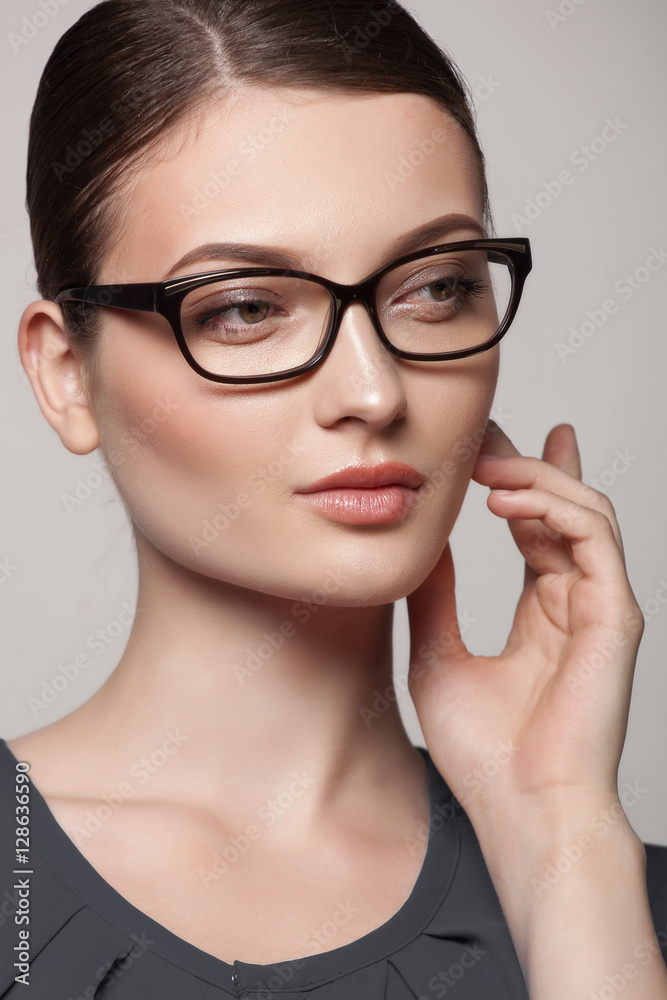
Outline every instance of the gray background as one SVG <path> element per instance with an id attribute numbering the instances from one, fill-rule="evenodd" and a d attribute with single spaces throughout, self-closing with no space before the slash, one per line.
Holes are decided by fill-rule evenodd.
<path id="1" fill-rule="evenodd" d="M 494 416 L 523 453 L 539 454 L 550 426 L 568 420 L 577 428 L 587 482 L 597 481 L 614 503 L 623 533 L 630 578 L 647 620 L 637 668 L 629 728 L 619 779 L 637 786 L 637 800 L 627 813 L 642 839 L 667 844 L 667 790 L 664 776 L 667 612 L 667 556 L 665 523 L 665 264 L 653 273 L 639 271 L 633 294 L 619 290 L 667 236 L 664 188 L 667 6 L 660 0 L 423 0 L 405 2 L 436 40 L 451 52 L 476 93 L 479 125 L 487 160 L 497 236 L 525 235 L 531 238 L 535 262 L 518 319 L 504 343 Z M 1 85 L 5 155 L 0 191 L 0 247 L 3 300 L 0 377 L 2 500 L 0 539 L 0 612 L 3 630 L 0 734 L 9 739 L 47 724 L 73 710 L 96 690 L 118 662 L 128 635 L 123 606 L 135 601 L 136 583 L 133 543 L 127 518 L 110 482 L 95 474 L 97 453 L 77 457 L 66 451 L 40 412 L 19 361 L 15 338 L 21 310 L 36 296 L 24 200 L 24 170 L 28 118 L 41 70 L 58 37 L 93 3 L 76 0 L 35 0 L 4 0 L 0 14 Z M 522 561 L 505 525 L 485 509 L 486 490 L 473 483 L 453 535 L 459 609 L 469 623 L 464 635 L 473 652 L 493 653 L 503 646 L 522 584 Z M 404 676 L 408 658 L 407 610 L 403 600 L 396 605 L 395 672 Z M 89 652 L 93 665 L 67 680 L 61 670 L 81 652 Z M 402 695 L 401 708 L 413 741 L 424 744 L 411 703 Z M 69 510 L 64 499 L 88 478 L 90 496 Z M 623 126 L 613 143 L 599 143 L 607 117 Z M 612 298 L 617 308 L 598 328 L 591 319 Z M 540 195 L 532 222 L 522 223 L 527 201 Z M 569 169 L 573 182 L 559 191 L 552 182 Z M 596 156 L 583 171 L 581 146 Z M 23 45 L 11 36 L 33 34 Z M 564 356 L 559 344 L 576 348 Z"/>

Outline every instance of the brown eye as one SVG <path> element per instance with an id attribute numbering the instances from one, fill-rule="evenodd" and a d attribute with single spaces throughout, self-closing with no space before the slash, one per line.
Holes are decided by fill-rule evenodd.
<path id="1" fill-rule="evenodd" d="M 252 324 L 260 322 L 265 319 L 269 311 L 269 303 L 248 301 L 237 306 L 238 313 L 242 320 L 247 323 Z"/>
<path id="2" fill-rule="evenodd" d="M 437 301 L 445 301 L 452 296 L 456 283 L 454 280 L 449 280 L 445 281 L 441 281 L 427 286 L 431 293 L 433 299 Z"/>

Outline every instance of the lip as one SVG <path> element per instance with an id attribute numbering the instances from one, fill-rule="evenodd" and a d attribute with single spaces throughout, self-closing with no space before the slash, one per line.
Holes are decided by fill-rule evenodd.
<path id="1" fill-rule="evenodd" d="M 355 488 L 368 489 L 390 485 L 398 485 L 415 489 L 423 484 L 424 478 L 416 469 L 406 464 L 392 461 L 372 466 L 361 464 L 346 467 L 309 485 L 295 492 L 305 494 L 322 490 Z"/>
<path id="2" fill-rule="evenodd" d="M 328 519 L 340 523 L 361 525 L 386 524 L 402 519 L 415 505 L 425 479 L 413 467 L 397 462 L 387 462 L 376 466 L 360 465 L 350 466 L 324 478 L 294 493 L 313 510 Z"/>

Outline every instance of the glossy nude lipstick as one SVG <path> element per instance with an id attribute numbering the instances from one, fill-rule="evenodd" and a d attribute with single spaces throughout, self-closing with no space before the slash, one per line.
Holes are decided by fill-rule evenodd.
<path id="1" fill-rule="evenodd" d="M 361 465 L 349 466 L 296 492 L 297 497 L 328 519 L 347 524 L 381 524 L 393 522 L 405 516 L 414 505 L 423 485 L 423 478 L 413 467 L 397 462 L 387 462 L 375 466 Z"/>

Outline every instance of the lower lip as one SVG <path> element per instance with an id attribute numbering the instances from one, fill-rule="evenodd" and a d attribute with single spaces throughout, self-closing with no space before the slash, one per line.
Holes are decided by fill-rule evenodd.
<path id="1" fill-rule="evenodd" d="M 294 494 L 325 517 L 331 520 L 348 524 L 381 524 L 393 522 L 405 516 L 413 507 L 422 488 L 411 488 L 396 484 L 391 484 L 373 488 L 342 488 L 321 490 L 310 493 Z"/>

